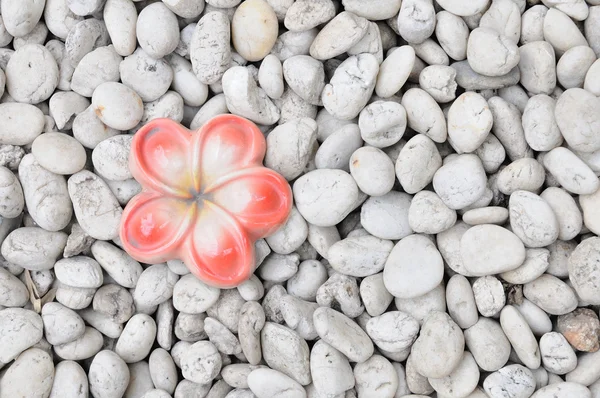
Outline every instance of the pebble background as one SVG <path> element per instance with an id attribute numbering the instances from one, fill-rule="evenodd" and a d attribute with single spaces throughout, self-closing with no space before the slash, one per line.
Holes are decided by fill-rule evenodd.
<path id="1" fill-rule="evenodd" d="M 600 398 L 600 58 L 600 0 L 75 0 L 0 0 L 0 398 L 426 398 Z M 137 263 L 121 249 L 117 233 L 123 206 L 141 189 L 127 168 L 131 139 L 139 127 L 153 118 L 168 117 L 196 130 L 215 115 L 231 112 L 256 122 L 267 137 L 265 165 L 281 173 L 292 185 L 295 205 L 287 222 L 277 233 L 256 243 L 257 271 L 237 289 L 221 290 L 204 285 L 179 260 L 154 265 Z"/>

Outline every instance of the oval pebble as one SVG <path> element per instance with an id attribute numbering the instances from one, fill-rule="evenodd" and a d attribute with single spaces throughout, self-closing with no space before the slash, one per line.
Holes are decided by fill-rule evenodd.
<path id="1" fill-rule="evenodd" d="M 40 341 L 43 336 L 43 324 L 42 319 L 38 314 L 33 311 L 20 308 L 7 308 L 0 311 L 0 362 L 7 364 L 9 363 L 27 349 Z"/>
<path id="2" fill-rule="evenodd" d="M 86 161 L 86 152 L 82 145 L 75 139 L 67 134 L 50 132 L 41 135 L 36 138 L 32 145 L 32 152 L 39 164 L 50 172 L 63 175 L 68 175 L 76 173 L 84 168 Z"/>
<path id="3" fill-rule="evenodd" d="M 484 381 L 483 386 L 487 394 L 492 398 L 510 396 L 516 398 L 523 398 L 530 397 L 536 389 L 536 382 L 532 371 L 521 365 L 517 364 L 513 364 L 500 369 L 486 377 Z"/>
<path id="4" fill-rule="evenodd" d="M 44 324 L 44 334 L 49 343 L 53 345 L 59 345 L 69 343 L 81 337 L 85 331 L 85 325 L 83 319 L 75 312 L 59 303 L 51 302 L 44 305 L 41 313 Z"/>
<path id="5" fill-rule="evenodd" d="M 44 130 L 44 114 L 40 109 L 32 105 L 14 102 L 0 104 L 0 144 L 9 145 L 24 145 L 29 144 L 35 140 Z"/>
<path id="6" fill-rule="evenodd" d="M 600 276 L 600 238 L 593 237 L 583 240 L 572 253 L 568 261 L 569 279 L 579 298 L 585 302 L 594 305 L 600 303 L 599 294 L 599 287 L 595 281 Z"/>
<path id="7" fill-rule="evenodd" d="M 53 267 L 57 259 L 61 256 L 67 241 L 67 235 L 63 232 L 56 232 L 48 231 L 38 227 L 21 227 L 11 232 L 2 243 L 1 250 L 2 255 L 7 261 L 32 271 L 50 270 Z"/>
<path id="8" fill-rule="evenodd" d="M 319 169 L 305 174 L 296 180 L 293 185 L 293 191 L 297 209 L 307 222 L 319 226 L 332 226 L 337 224 L 349 214 L 353 209 L 358 197 L 358 188 L 351 175 L 341 170 Z"/>
<path id="9" fill-rule="evenodd" d="M 498 370 L 507 363 L 511 352 L 511 345 L 500 324 L 496 320 L 489 318 L 481 317 L 475 324 L 464 331 L 464 335 L 467 347 L 474 357 L 479 367 L 485 371 L 492 372 Z"/>
<path id="10" fill-rule="evenodd" d="M 555 114 L 556 121 L 560 130 L 569 146 L 576 151 L 587 152 L 592 152 L 600 149 L 600 137 L 593 131 L 597 131 L 600 125 L 600 100 L 591 93 L 580 88 L 571 88 L 561 94 L 556 103 Z M 552 8 L 549 13 L 553 11 Z"/>
<path id="11" fill-rule="evenodd" d="M 592 394 L 589 389 L 585 386 L 581 384 L 572 382 L 560 382 L 555 384 L 549 385 L 542 388 L 535 392 L 530 398 L 568 398 L 572 397 L 585 398 L 592 398 Z"/>
<path id="12" fill-rule="evenodd" d="M 323 340 L 318 340 L 314 345 L 311 351 L 310 360 L 310 367 L 313 380 L 313 384 L 316 390 L 323 394 L 329 394 L 334 395 L 341 394 L 355 385 L 355 381 L 349 361 L 342 353 L 330 345 Z"/>
<path id="13" fill-rule="evenodd" d="M 50 231 L 58 231 L 66 227 L 70 221 L 73 213 L 73 209 L 71 204 L 71 200 L 68 196 L 67 184 L 63 176 L 51 172 L 46 169 L 36 160 L 35 155 L 29 154 L 24 156 L 19 165 L 19 177 L 22 182 L 22 186 L 26 205 L 29 213 L 38 225 L 43 228 Z M 45 200 L 52 197 L 54 200 Z"/>
<path id="14" fill-rule="evenodd" d="M 563 147 L 559 147 L 553 149 L 544 155 L 543 162 L 545 167 L 560 184 L 565 189 L 572 193 L 584 195 L 596 192 L 600 186 L 600 181 L 594 172 L 575 154 L 568 149 Z"/>
<path id="15" fill-rule="evenodd" d="M 126 252 L 107 242 L 98 240 L 91 245 L 91 251 L 95 259 L 102 267 L 105 272 L 116 282 L 120 285 L 126 288 L 131 288 L 135 287 L 142 271 L 141 265 L 127 254 Z"/>
<path id="16" fill-rule="evenodd" d="M 92 172 L 83 170 L 69 177 L 68 184 L 68 191 L 73 204 L 74 213 L 80 226 L 87 234 L 96 239 L 107 240 L 112 239 L 117 237 L 121 216 L 123 211 L 117 200 L 104 181 Z"/>
<path id="17" fill-rule="evenodd" d="M 487 179 L 482 163 L 476 155 L 468 154 L 459 155 L 452 161 L 445 164 L 436 171 L 433 177 L 433 186 L 435 191 L 449 208 L 456 210 L 464 208 L 476 202 L 485 193 Z"/>
<path id="18" fill-rule="evenodd" d="M 143 114 L 143 104 L 142 100 L 138 94 L 130 88 L 120 83 L 112 82 L 106 82 L 99 85 L 94 91 L 92 97 L 92 104 L 94 111 L 100 120 L 108 126 L 120 130 L 127 130 L 135 127 L 141 121 Z"/>
<path id="19" fill-rule="evenodd" d="M 411 197 L 404 192 L 391 191 L 383 196 L 375 197 L 370 197 L 362 206 L 360 215 L 362 227 L 371 234 L 379 238 L 384 239 L 396 240 L 404 238 L 413 232 L 410 227 L 408 219 Z"/>
<path id="20" fill-rule="evenodd" d="M 30 348 L 22 353 L 6 371 L 0 381 L 0 387 L 2 390 L 2 395 L 8 397 L 22 397 L 49 396 L 53 383 L 55 370 L 51 355 L 45 351 L 38 348 Z"/>
<path id="21" fill-rule="evenodd" d="M 112 351 L 107 350 L 103 350 L 95 356 L 90 365 L 88 375 L 90 392 L 94 397 L 101 398 L 108 398 L 122 396 L 126 390 L 130 380 L 130 372 L 126 364 L 117 354 Z"/>
<path id="22" fill-rule="evenodd" d="M 542 247 L 547 246 L 558 239 L 559 229 L 558 221 L 550 205 L 539 196 L 531 192 L 519 190 L 511 195 L 509 201 L 509 213 L 511 230 L 520 238 L 527 247 Z"/>
<path id="23" fill-rule="evenodd" d="M 293 379 L 278 371 L 266 368 L 260 368 L 252 371 L 248 376 L 248 386 L 253 393 L 258 397 L 265 396 L 269 396 L 285 398 L 301 398 L 306 397 L 306 393 L 303 387 Z"/>
<path id="24" fill-rule="evenodd" d="M 424 235 L 410 235 L 402 239 L 395 245 L 387 259 L 383 273 L 384 281 L 387 290 L 396 297 L 401 298 L 411 298 L 420 296 L 434 289 L 442 281 L 443 275 L 443 260 L 435 245 Z"/>
<path id="25" fill-rule="evenodd" d="M 231 21 L 231 33 L 232 43 L 236 51 L 245 59 L 252 62 L 262 60 L 271 50 L 274 45 L 278 35 L 278 23 L 276 15 L 269 3 L 263 0 L 251 0 L 243 2 L 236 10 Z"/>
<path id="26" fill-rule="evenodd" d="M 441 378 L 449 376 L 462 359 L 465 345 L 465 341 L 462 330 L 458 326 L 451 318 L 448 314 L 437 311 L 432 313 L 426 318 L 421 330 L 420 335 L 412 346 L 411 355 L 414 361 L 415 369 L 422 375 L 429 378 Z"/>
<path id="27" fill-rule="evenodd" d="M 133 363 L 141 360 L 148 356 L 156 337 L 156 324 L 153 318 L 145 314 L 137 314 L 130 318 L 118 340 L 115 347 L 115 352 L 127 363 Z"/>
<path id="28" fill-rule="evenodd" d="M 533 281 L 528 283 L 523 286 L 523 293 L 525 297 L 551 315 L 562 315 L 573 311 L 577 306 L 577 299 L 574 291 L 565 283 L 553 275 L 544 274 Z"/>
<path id="29" fill-rule="evenodd" d="M 33 104 L 37 104 L 46 100 L 53 94 L 58 84 L 59 78 L 59 71 L 55 59 L 47 48 L 38 44 L 26 44 L 18 49 L 11 57 L 5 69 L 6 79 L 6 89 L 10 96 L 18 102 Z"/>
<path id="30" fill-rule="evenodd" d="M 391 191 L 395 181 L 395 170 L 394 165 L 390 158 L 384 152 L 377 148 L 367 146 L 357 149 L 352 155 L 350 159 L 349 170 L 357 185 L 360 190 L 370 196 L 381 196 Z"/>
<path id="31" fill-rule="evenodd" d="M 368 335 L 351 319 L 339 312 L 327 307 L 320 307 L 313 313 L 313 319 L 316 331 L 321 339 L 344 354 L 350 361 L 357 362 L 363 362 L 372 356 L 374 347 Z"/>

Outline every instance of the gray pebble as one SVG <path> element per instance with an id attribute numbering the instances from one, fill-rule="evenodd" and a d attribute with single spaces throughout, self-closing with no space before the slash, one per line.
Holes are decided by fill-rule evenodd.
<path id="1" fill-rule="evenodd" d="M 59 357 L 65 360 L 71 360 L 78 361 L 91 358 L 98 354 L 102 348 L 103 344 L 103 337 L 96 329 L 86 326 L 83 334 L 71 342 L 60 345 L 54 346 L 54 350 Z"/>
<path id="2" fill-rule="evenodd" d="M 42 319 L 38 314 L 33 311 L 20 308 L 7 308 L 0 311 L 0 343 L 0 362 L 5 364 L 9 363 L 23 352 L 38 342 L 43 336 L 43 326 Z"/>

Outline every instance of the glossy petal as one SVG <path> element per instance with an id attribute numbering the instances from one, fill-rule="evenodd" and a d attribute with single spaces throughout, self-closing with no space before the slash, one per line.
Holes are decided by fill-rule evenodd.
<path id="1" fill-rule="evenodd" d="M 192 273 L 202 280 L 214 286 L 225 288 L 234 287 L 238 285 L 249 277 L 254 268 L 254 245 L 247 235 L 244 229 L 234 218 L 225 211 L 212 203 L 206 201 L 200 206 L 199 215 L 186 243 L 186 252 L 182 258 Z"/>
<path id="2" fill-rule="evenodd" d="M 217 180 L 208 192 L 211 200 L 235 216 L 253 238 L 257 239 L 271 234 L 285 222 L 291 210 L 292 204 L 292 193 L 289 185 L 285 179 L 277 173 L 264 167 L 254 167 L 231 173 Z"/>
<path id="3" fill-rule="evenodd" d="M 266 142 L 262 133 L 255 124 L 243 118 L 233 115 L 219 115 L 208 122 L 194 135 L 193 150 L 194 164 L 193 168 L 196 172 L 196 184 L 200 181 L 202 190 L 211 185 L 216 179 L 233 171 L 248 167 L 261 166 L 266 150 Z"/>
<path id="4" fill-rule="evenodd" d="M 193 182 L 191 164 L 189 158 L 191 133 L 182 126 L 172 120 L 163 118 L 153 120 L 140 129 L 133 137 L 130 160 L 130 169 L 136 180 L 145 187 L 159 191 L 169 195 L 187 198 L 195 193 L 189 189 L 194 186 Z"/>
<path id="5" fill-rule="evenodd" d="M 191 222 L 195 220 L 196 204 L 177 198 L 165 196 L 155 192 L 143 192 L 134 197 L 125 208 L 122 218 L 120 234 L 124 249 L 136 260 L 146 263 L 158 263 L 163 262 L 176 256 L 180 246 L 184 241 L 184 235 L 188 232 Z"/>

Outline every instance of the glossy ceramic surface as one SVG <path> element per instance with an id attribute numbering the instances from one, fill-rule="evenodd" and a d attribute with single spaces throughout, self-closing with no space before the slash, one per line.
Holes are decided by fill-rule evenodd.
<path id="1" fill-rule="evenodd" d="M 132 175 L 144 189 L 128 203 L 122 217 L 120 236 L 125 250 L 136 260 L 146 263 L 160 263 L 172 259 L 182 259 L 193 274 L 206 283 L 218 287 L 234 287 L 247 279 L 253 271 L 255 263 L 254 241 L 275 232 L 286 220 L 292 207 L 292 194 L 289 184 L 282 176 L 262 165 L 266 147 L 264 136 L 256 125 L 244 118 L 232 115 L 221 115 L 212 119 L 197 131 L 191 131 L 169 119 L 154 119 L 136 133 L 133 140 L 129 162 Z"/>

